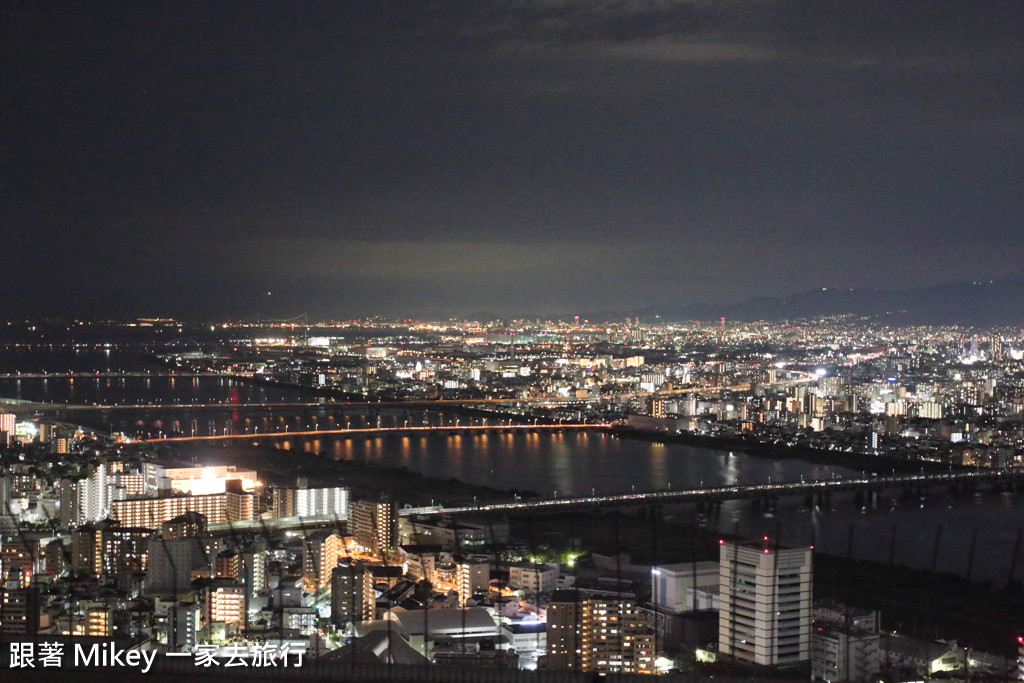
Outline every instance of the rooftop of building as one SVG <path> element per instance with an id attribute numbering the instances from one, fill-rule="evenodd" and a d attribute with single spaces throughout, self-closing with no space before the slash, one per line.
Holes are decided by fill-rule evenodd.
<path id="1" fill-rule="evenodd" d="M 710 573 L 718 573 L 720 569 L 720 563 L 717 561 L 702 561 L 700 562 L 692 562 L 658 565 L 652 568 L 652 574 L 655 570 L 684 575 Z"/>
<path id="2" fill-rule="evenodd" d="M 411 635 L 436 634 L 456 635 L 464 631 L 492 631 L 495 636 L 498 632 L 497 625 L 490 613 L 485 608 L 479 607 L 421 610 L 411 611 L 398 607 L 391 610 L 390 614 L 399 622 L 405 632 Z"/>
<path id="3" fill-rule="evenodd" d="M 533 634 L 546 632 L 547 623 L 538 621 L 520 621 L 502 624 L 502 628 L 507 630 L 516 635 L 523 634 Z"/>

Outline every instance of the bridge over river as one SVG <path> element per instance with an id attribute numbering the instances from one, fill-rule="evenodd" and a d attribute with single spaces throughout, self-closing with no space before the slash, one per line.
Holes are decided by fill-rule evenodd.
<path id="1" fill-rule="evenodd" d="M 540 514 L 617 507 L 642 506 L 805 495 L 825 495 L 842 491 L 881 491 L 886 489 L 987 484 L 1000 487 L 1024 486 L 1024 468 L 1003 470 L 979 470 L 943 473 L 850 478 L 800 482 L 640 492 L 545 499 L 522 499 L 517 497 L 510 501 L 448 507 L 438 505 L 423 507 L 405 507 L 398 510 L 399 517 L 475 516 L 494 514 Z M 222 532 L 298 529 L 309 530 L 321 525 L 333 525 L 345 521 L 344 517 L 334 516 L 281 518 L 210 524 L 211 531 Z"/>
<path id="2" fill-rule="evenodd" d="M 158 443 L 202 441 L 238 440 L 259 441 L 315 436 L 358 436 L 371 437 L 387 435 L 440 434 L 460 434 L 464 435 L 483 432 L 490 433 L 581 431 L 605 431 L 613 426 L 609 423 L 535 424 L 510 424 L 503 425 L 487 425 L 407 426 L 384 428 L 374 427 L 274 432 L 195 436 L 152 438 L 143 440 L 146 443 Z"/>
<path id="3" fill-rule="evenodd" d="M 1024 468 L 1002 470 L 982 470 L 904 475 L 891 475 L 811 481 L 639 492 L 544 499 L 516 499 L 512 501 L 453 507 L 435 506 L 403 509 L 398 512 L 402 516 L 452 516 L 526 512 L 533 513 L 556 512 L 616 506 L 637 506 L 702 502 L 803 495 L 823 495 L 841 491 L 881 491 L 886 489 L 986 483 L 1001 486 L 1024 486 Z"/>

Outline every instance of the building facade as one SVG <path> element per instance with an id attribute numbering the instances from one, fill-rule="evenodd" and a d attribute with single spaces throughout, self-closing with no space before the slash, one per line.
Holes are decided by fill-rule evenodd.
<path id="1" fill-rule="evenodd" d="M 655 670 L 655 630 L 650 626 L 647 614 L 632 600 L 609 595 L 581 595 L 574 591 L 556 591 L 548 608 L 547 635 L 547 668 L 553 670 L 571 670 L 602 675 L 627 674 L 653 674 Z"/>
<path id="2" fill-rule="evenodd" d="M 757 665 L 774 666 L 795 664 L 810 659 L 810 643 L 812 584 L 812 553 L 810 549 L 784 548 L 769 543 L 767 539 L 762 543 L 740 543 L 720 542 L 720 569 L 719 654 Z"/>

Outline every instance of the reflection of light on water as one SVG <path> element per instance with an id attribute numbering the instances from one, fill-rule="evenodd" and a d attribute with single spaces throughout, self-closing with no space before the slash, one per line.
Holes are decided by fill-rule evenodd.
<path id="1" fill-rule="evenodd" d="M 651 471 L 649 481 L 652 489 L 657 489 L 664 488 L 669 479 L 667 468 L 667 449 L 664 448 L 664 444 L 655 444 L 663 447 L 651 449 Z"/>
<path id="2" fill-rule="evenodd" d="M 724 472 L 724 483 L 728 485 L 733 485 L 737 483 L 738 471 L 737 464 L 739 459 L 730 452 L 724 456 L 725 465 Z"/>
<path id="3" fill-rule="evenodd" d="M 561 491 L 566 493 L 575 492 L 574 487 L 575 483 L 572 468 L 571 448 L 560 438 L 555 438 L 552 445 L 550 466 L 554 485 Z"/>

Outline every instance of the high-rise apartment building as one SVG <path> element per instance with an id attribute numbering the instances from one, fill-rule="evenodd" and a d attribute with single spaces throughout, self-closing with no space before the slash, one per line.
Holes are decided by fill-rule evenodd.
<path id="1" fill-rule="evenodd" d="M 811 677 L 813 681 L 863 683 L 872 680 L 880 669 L 880 656 L 879 615 L 877 611 L 857 609 L 842 605 L 821 603 L 814 606 L 812 612 L 811 659 Z"/>
<path id="2" fill-rule="evenodd" d="M 167 644 L 171 651 L 194 651 L 198 642 L 197 634 L 201 623 L 201 613 L 200 606 L 195 603 L 178 603 L 168 611 L 168 627 Z"/>
<path id="3" fill-rule="evenodd" d="M 275 488 L 272 495 L 272 506 L 275 516 L 282 517 L 298 516 L 303 517 L 327 517 L 338 520 L 346 520 L 348 515 L 348 489 L 344 487 L 330 487 L 326 488 Z"/>
<path id="4" fill-rule="evenodd" d="M 314 592 L 331 586 L 332 571 L 344 553 L 344 540 L 337 534 L 324 529 L 311 533 L 304 541 L 303 564 L 303 574 L 306 591 Z"/>
<path id="5" fill-rule="evenodd" d="M 720 578 L 719 653 L 757 665 L 786 665 L 806 661 L 810 658 L 810 637 L 812 586 L 812 551 L 808 548 L 785 548 L 770 544 L 767 538 L 758 543 L 720 542 Z"/>
<path id="6" fill-rule="evenodd" d="M 17 536 L 4 535 L 0 537 L 0 580 L 6 581 L 9 573 L 16 569 L 22 588 L 30 585 L 33 577 L 39 569 L 40 549 L 40 541 L 33 539 L 23 539 Z"/>
<path id="7" fill-rule="evenodd" d="M 465 607 L 474 594 L 480 591 L 486 592 L 489 588 L 490 572 L 490 560 L 478 560 L 468 558 L 456 563 L 456 583 L 460 606 Z"/>
<path id="8" fill-rule="evenodd" d="M 208 574 L 212 560 L 201 537 L 190 537 L 168 540 L 158 537 L 152 537 L 149 542 L 146 578 L 146 594 L 151 595 L 178 595 L 191 592 L 192 588 L 193 573 L 202 570 Z"/>
<path id="9" fill-rule="evenodd" d="M 348 504 L 349 522 L 350 530 L 359 545 L 376 554 L 381 555 L 397 543 L 397 516 L 395 507 L 392 503 L 384 501 L 353 500 Z"/>
<path id="10" fill-rule="evenodd" d="M 165 540 L 173 540 L 181 538 L 200 536 L 205 535 L 207 528 L 207 518 L 203 515 L 194 511 L 189 511 L 162 523 L 160 527 L 161 531 L 161 537 Z"/>
<path id="11" fill-rule="evenodd" d="M 84 524 L 72 531 L 72 570 L 77 574 L 94 576 L 145 571 L 149 547 L 149 539 L 156 534 L 152 529 L 121 526 L 116 520 L 106 520 L 101 522 Z"/>
<path id="12" fill-rule="evenodd" d="M 252 596 L 268 587 L 268 581 L 266 568 L 267 558 L 266 545 L 262 541 L 257 543 L 250 549 L 243 550 L 239 554 L 239 580 L 246 585 Z"/>
<path id="13" fill-rule="evenodd" d="M 228 490 L 228 492 L 205 495 L 190 495 L 159 498 L 138 498 L 114 501 L 110 505 L 110 517 L 130 526 L 160 527 L 163 523 L 187 512 L 197 512 L 205 516 L 210 523 L 230 521 L 251 521 L 254 517 L 253 493 Z"/>
<path id="14" fill-rule="evenodd" d="M 239 629 L 245 628 L 247 597 L 245 587 L 237 584 L 213 586 L 208 594 L 209 602 L 209 618 L 211 622 L 222 622 Z"/>
<path id="15" fill-rule="evenodd" d="M 373 585 L 372 576 L 363 562 L 355 562 L 349 565 L 336 566 L 331 573 L 332 622 L 339 628 L 344 628 L 347 623 L 357 623 L 374 619 L 375 613 L 376 595 Z"/>
<path id="16" fill-rule="evenodd" d="M 79 481 L 68 478 L 62 478 L 59 483 L 60 501 L 60 506 L 59 510 L 61 527 L 66 529 L 76 526 L 81 523 L 82 520 L 78 502 L 79 498 Z"/>
<path id="17" fill-rule="evenodd" d="M 580 595 L 573 591 L 556 591 L 548 608 L 547 633 L 547 667 L 553 670 L 572 670 L 597 674 L 654 673 L 655 646 L 655 633 L 648 620 L 648 615 L 639 608 L 634 600 L 611 595 Z"/>
<path id="18" fill-rule="evenodd" d="M 0 445 L 8 446 L 12 443 L 15 433 L 16 419 L 16 415 L 12 413 L 0 413 Z"/>
<path id="19" fill-rule="evenodd" d="M 38 586 L 22 586 L 20 568 L 15 568 L 5 576 L 5 582 L 0 589 L 0 635 L 33 635 L 38 632 L 40 624 L 40 592 Z"/>

